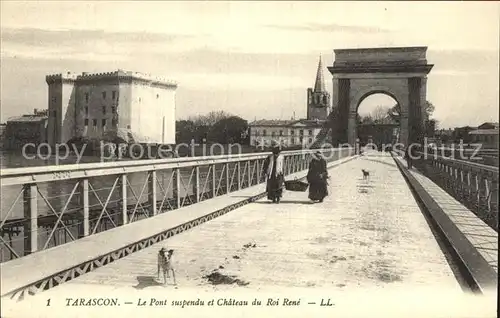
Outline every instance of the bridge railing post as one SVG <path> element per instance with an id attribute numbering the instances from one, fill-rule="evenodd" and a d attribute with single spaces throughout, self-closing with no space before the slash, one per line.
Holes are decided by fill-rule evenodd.
<path id="1" fill-rule="evenodd" d="M 194 175 L 193 190 L 193 194 L 196 203 L 200 202 L 201 195 L 200 192 L 200 166 L 196 166 L 195 168 L 194 166 Z"/>
<path id="2" fill-rule="evenodd" d="M 119 224 L 124 225 L 128 223 L 128 213 L 127 192 L 127 174 L 123 174 L 119 176 L 120 197 L 121 207 L 121 219 Z"/>
<path id="3" fill-rule="evenodd" d="M 237 189 L 240 190 L 242 190 L 241 189 L 242 183 L 241 185 L 242 179 L 241 173 L 242 171 L 241 167 L 241 163 L 239 160 L 236 165 L 237 173 Z"/>
<path id="4" fill-rule="evenodd" d="M 177 209 L 181 207 L 181 195 L 180 190 L 181 192 L 181 182 L 180 178 L 181 178 L 180 168 L 176 168 L 174 169 L 173 170 L 173 197 L 175 201 L 175 205 Z"/>
<path id="5" fill-rule="evenodd" d="M 248 162 L 247 174 L 248 186 L 249 188 L 252 184 L 252 169 L 251 171 L 252 162 L 250 159 Z"/>
<path id="6" fill-rule="evenodd" d="M 290 174 L 290 156 L 286 156 L 284 160 L 285 160 L 285 162 L 284 166 L 285 166 L 284 170 L 285 170 L 284 172 L 285 176 Z"/>
<path id="7" fill-rule="evenodd" d="M 229 163 L 225 163 L 225 185 L 226 189 L 225 193 L 227 194 L 231 192 L 230 186 L 231 188 L 230 181 L 230 165 Z"/>
<path id="8" fill-rule="evenodd" d="M 256 166 L 257 172 L 256 170 L 257 178 L 257 182 L 255 183 L 259 184 L 262 183 L 262 166 L 261 161 L 262 160 L 258 159 L 256 161 Z M 284 158 L 284 173 L 286 176 L 286 158 Z"/>
<path id="9" fill-rule="evenodd" d="M 216 164 L 214 164 L 210 166 L 211 168 L 211 197 L 214 198 L 217 196 L 217 177 L 216 179 L 217 173 L 216 168 Z"/>
<path id="10" fill-rule="evenodd" d="M 35 252 L 38 250 L 38 213 L 37 198 L 38 188 L 36 184 L 26 184 L 23 189 L 24 205 L 24 216 L 25 220 L 24 225 L 24 256 Z"/>
<path id="11" fill-rule="evenodd" d="M 82 210 L 82 222 L 78 226 L 78 237 L 80 238 L 88 236 L 90 232 L 89 215 L 89 183 L 88 179 L 82 179 L 79 185 L 80 203 Z"/>
<path id="12" fill-rule="evenodd" d="M 150 212 L 152 212 L 152 216 L 157 215 L 158 211 L 157 210 L 157 186 L 156 188 L 157 180 L 157 171 L 153 170 L 149 172 L 148 185 L 148 204 L 150 208 Z"/>

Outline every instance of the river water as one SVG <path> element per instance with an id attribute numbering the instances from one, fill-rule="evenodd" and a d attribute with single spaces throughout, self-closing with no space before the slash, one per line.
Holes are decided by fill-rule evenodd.
<path id="1" fill-rule="evenodd" d="M 2 186 L 1 205 L 1 221 L 7 219 L 11 225 L 5 224 L 1 230 L 2 238 L 9 243 L 18 255 L 22 255 L 24 247 L 23 219 L 24 213 L 22 186 Z M 91 232 L 99 216 L 92 217 L 92 210 L 102 212 L 102 204 L 109 200 L 107 208 L 111 218 L 104 215 L 96 229 L 96 233 L 113 227 L 112 221 L 117 225 L 119 217 L 120 187 L 116 185 L 110 196 L 109 195 L 117 178 L 116 176 L 103 176 L 89 179 L 89 208 L 91 212 Z M 75 179 L 66 181 L 40 183 L 37 198 L 37 208 L 38 216 L 54 216 L 52 209 L 59 214 L 64 208 L 77 182 Z M 142 204 L 146 203 L 148 198 L 147 173 L 134 173 L 126 175 L 130 183 L 127 190 L 127 204 L 135 205 L 138 200 Z M 13 168 L 55 165 L 55 160 L 27 159 L 20 154 L 2 152 L 0 156 L 2 169 Z M 66 222 L 67 230 L 59 224 L 48 246 L 55 246 L 72 240 L 71 236 L 78 238 L 78 224 L 82 221 L 74 220 Z M 157 200 L 162 200 L 166 192 L 167 198 L 173 198 L 173 183 L 171 170 L 157 171 Z M 45 245 L 54 225 L 54 218 L 50 223 L 46 218 L 44 222 L 39 219 L 38 240 L 38 248 L 41 249 Z M 191 174 L 192 168 L 181 169 L 181 188 L 179 192 L 181 198 L 194 193 L 192 185 L 194 180 L 194 175 L 191 180 L 191 185 L 188 185 Z M 80 215 L 81 207 L 79 194 L 77 189 L 66 207 L 65 214 L 69 212 L 76 212 Z M 205 191 L 210 192 L 211 184 L 208 174 L 208 167 L 200 167 L 200 185 Z M 1 242 L 1 261 L 6 261 L 14 257 L 13 253 Z M 93 157 L 83 157 L 79 163 L 86 163 L 99 162 L 99 158 Z M 77 157 L 70 157 L 58 163 L 60 165 L 77 163 Z M 218 184 L 221 175 L 222 166 L 216 168 L 216 179 Z M 135 221 L 147 217 L 143 215 L 136 215 Z M 230 176 L 235 168 L 231 165 Z M 226 184 L 222 180 L 220 184 Z M 17 223 L 11 223 L 16 219 Z M 138 210 L 141 211 L 140 204 Z"/>

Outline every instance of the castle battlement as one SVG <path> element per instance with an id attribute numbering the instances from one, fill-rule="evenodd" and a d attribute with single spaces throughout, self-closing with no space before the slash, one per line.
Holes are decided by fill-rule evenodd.
<path id="1" fill-rule="evenodd" d="M 63 73 L 48 75 L 46 76 L 46 80 L 47 84 L 49 84 L 60 81 L 67 82 L 73 82 L 77 80 L 78 74 L 68 72 L 64 74 Z"/>
<path id="2" fill-rule="evenodd" d="M 121 80 L 119 79 L 128 80 L 142 82 L 146 82 L 152 84 L 176 88 L 178 84 L 175 81 L 169 80 L 165 78 L 137 72 L 120 70 L 116 70 L 118 71 L 95 73 L 90 73 L 84 72 L 80 74 L 77 74 L 69 72 L 65 74 L 55 74 L 46 76 L 46 82 L 49 84 L 61 81 L 64 82 L 80 82 L 115 80 Z"/>

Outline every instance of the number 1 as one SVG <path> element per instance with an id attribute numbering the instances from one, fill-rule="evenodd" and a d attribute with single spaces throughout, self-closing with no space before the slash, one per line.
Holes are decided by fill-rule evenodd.
<path id="1" fill-rule="evenodd" d="M 47 299 L 47 305 L 45 306 L 50 306 L 50 303 L 51 299 L 49 299 L 51 298 Z"/>

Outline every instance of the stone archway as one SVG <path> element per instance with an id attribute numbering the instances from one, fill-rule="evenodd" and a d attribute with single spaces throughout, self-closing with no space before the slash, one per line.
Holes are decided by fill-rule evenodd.
<path id="1" fill-rule="evenodd" d="M 337 110 L 338 117 L 332 130 L 334 144 L 348 143 L 354 145 L 357 138 L 357 128 L 356 117 L 359 105 L 367 97 L 376 93 L 381 93 L 389 95 L 397 101 L 401 107 L 400 130 L 400 143 L 407 145 L 414 142 L 422 142 L 423 130 L 424 109 L 420 106 L 426 102 L 426 91 L 427 75 L 434 65 L 427 64 L 426 55 L 427 47 L 396 47 L 390 48 L 349 49 L 335 50 L 335 58 L 334 65 L 328 68 L 332 75 L 333 89 L 332 99 L 333 105 Z"/>

